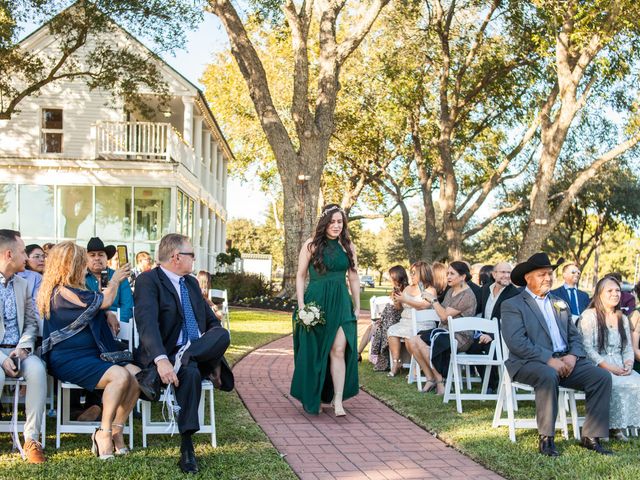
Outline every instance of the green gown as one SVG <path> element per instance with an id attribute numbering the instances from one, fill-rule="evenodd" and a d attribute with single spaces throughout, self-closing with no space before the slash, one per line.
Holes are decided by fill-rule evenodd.
<path id="1" fill-rule="evenodd" d="M 314 302 L 318 304 L 324 313 L 326 324 L 313 327 L 308 331 L 295 323 L 296 312 L 294 312 L 293 342 L 294 350 L 294 370 L 290 392 L 293 397 L 301 401 L 305 411 L 314 414 L 319 413 L 321 401 L 328 404 L 333 398 L 334 393 L 329 364 L 329 354 L 338 330 L 341 326 L 348 342 L 345 353 L 346 371 L 343 399 L 347 399 L 356 395 L 359 391 L 357 357 L 357 325 L 346 281 L 346 273 L 349 267 L 348 257 L 337 240 L 329 240 L 323 254 L 323 260 L 327 269 L 324 274 L 318 273 L 311 263 L 309 267 L 309 284 L 304 296 L 305 303 Z"/>

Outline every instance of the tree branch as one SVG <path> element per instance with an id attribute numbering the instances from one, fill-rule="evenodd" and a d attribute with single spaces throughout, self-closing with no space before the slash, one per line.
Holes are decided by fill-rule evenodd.
<path id="1" fill-rule="evenodd" d="M 351 33 L 338 47 L 336 60 L 339 67 L 344 63 L 344 62 L 359 45 L 370 30 L 382 9 L 388 4 L 390 0 L 374 0 L 373 4 L 367 7 L 366 5 L 362 8 L 366 9 L 366 12 L 361 20 L 355 27 L 351 29 Z"/>

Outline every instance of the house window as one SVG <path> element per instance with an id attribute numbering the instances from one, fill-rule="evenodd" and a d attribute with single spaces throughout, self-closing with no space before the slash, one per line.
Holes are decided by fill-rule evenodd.
<path id="1" fill-rule="evenodd" d="M 41 131 L 42 135 L 41 140 L 41 153 L 62 153 L 63 135 L 63 113 L 62 109 L 42 109 L 42 126 Z"/>

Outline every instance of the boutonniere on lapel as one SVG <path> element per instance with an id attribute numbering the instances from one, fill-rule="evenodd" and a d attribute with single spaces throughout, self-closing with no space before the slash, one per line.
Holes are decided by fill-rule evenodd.
<path id="1" fill-rule="evenodd" d="M 567 303 L 562 300 L 555 300 L 553 303 L 554 308 L 556 309 L 557 313 L 561 313 L 564 310 L 568 310 L 569 308 L 567 304 Z"/>

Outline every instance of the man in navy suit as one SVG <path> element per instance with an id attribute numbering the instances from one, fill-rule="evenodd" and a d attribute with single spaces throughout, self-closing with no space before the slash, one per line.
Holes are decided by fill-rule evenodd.
<path id="1" fill-rule="evenodd" d="M 564 284 L 560 287 L 551 291 L 551 294 L 563 300 L 569 305 L 572 316 L 579 316 L 587 307 L 589 303 L 589 295 L 585 292 L 578 289 L 578 284 L 581 274 L 579 266 L 574 263 L 568 263 L 563 268 L 562 272 Z"/>
<path id="2" fill-rule="evenodd" d="M 135 359 L 145 368 L 156 367 L 161 381 L 166 385 L 173 384 L 175 388 L 175 398 L 180 408 L 177 421 L 181 439 L 181 453 L 179 465 L 184 473 L 198 473 L 198 468 L 191 437 L 199 430 L 198 407 L 201 396 L 201 380 L 208 377 L 216 386 L 227 391 L 233 389 L 233 376 L 223 356 L 230 342 L 229 333 L 223 327 L 211 308 L 204 301 L 198 282 L 191 274 L 195 258 L 194 249 L 187 237 L 179 234 L 168 234 L 161 239 L 158 249 L 159 266 L 138 276 L 136 280 L 135 297 L 135 320 L 139 332 L 140 344 L 135 353 Z M 177 354 L 183 351 L 179 368 L 174 369 Z"/>

